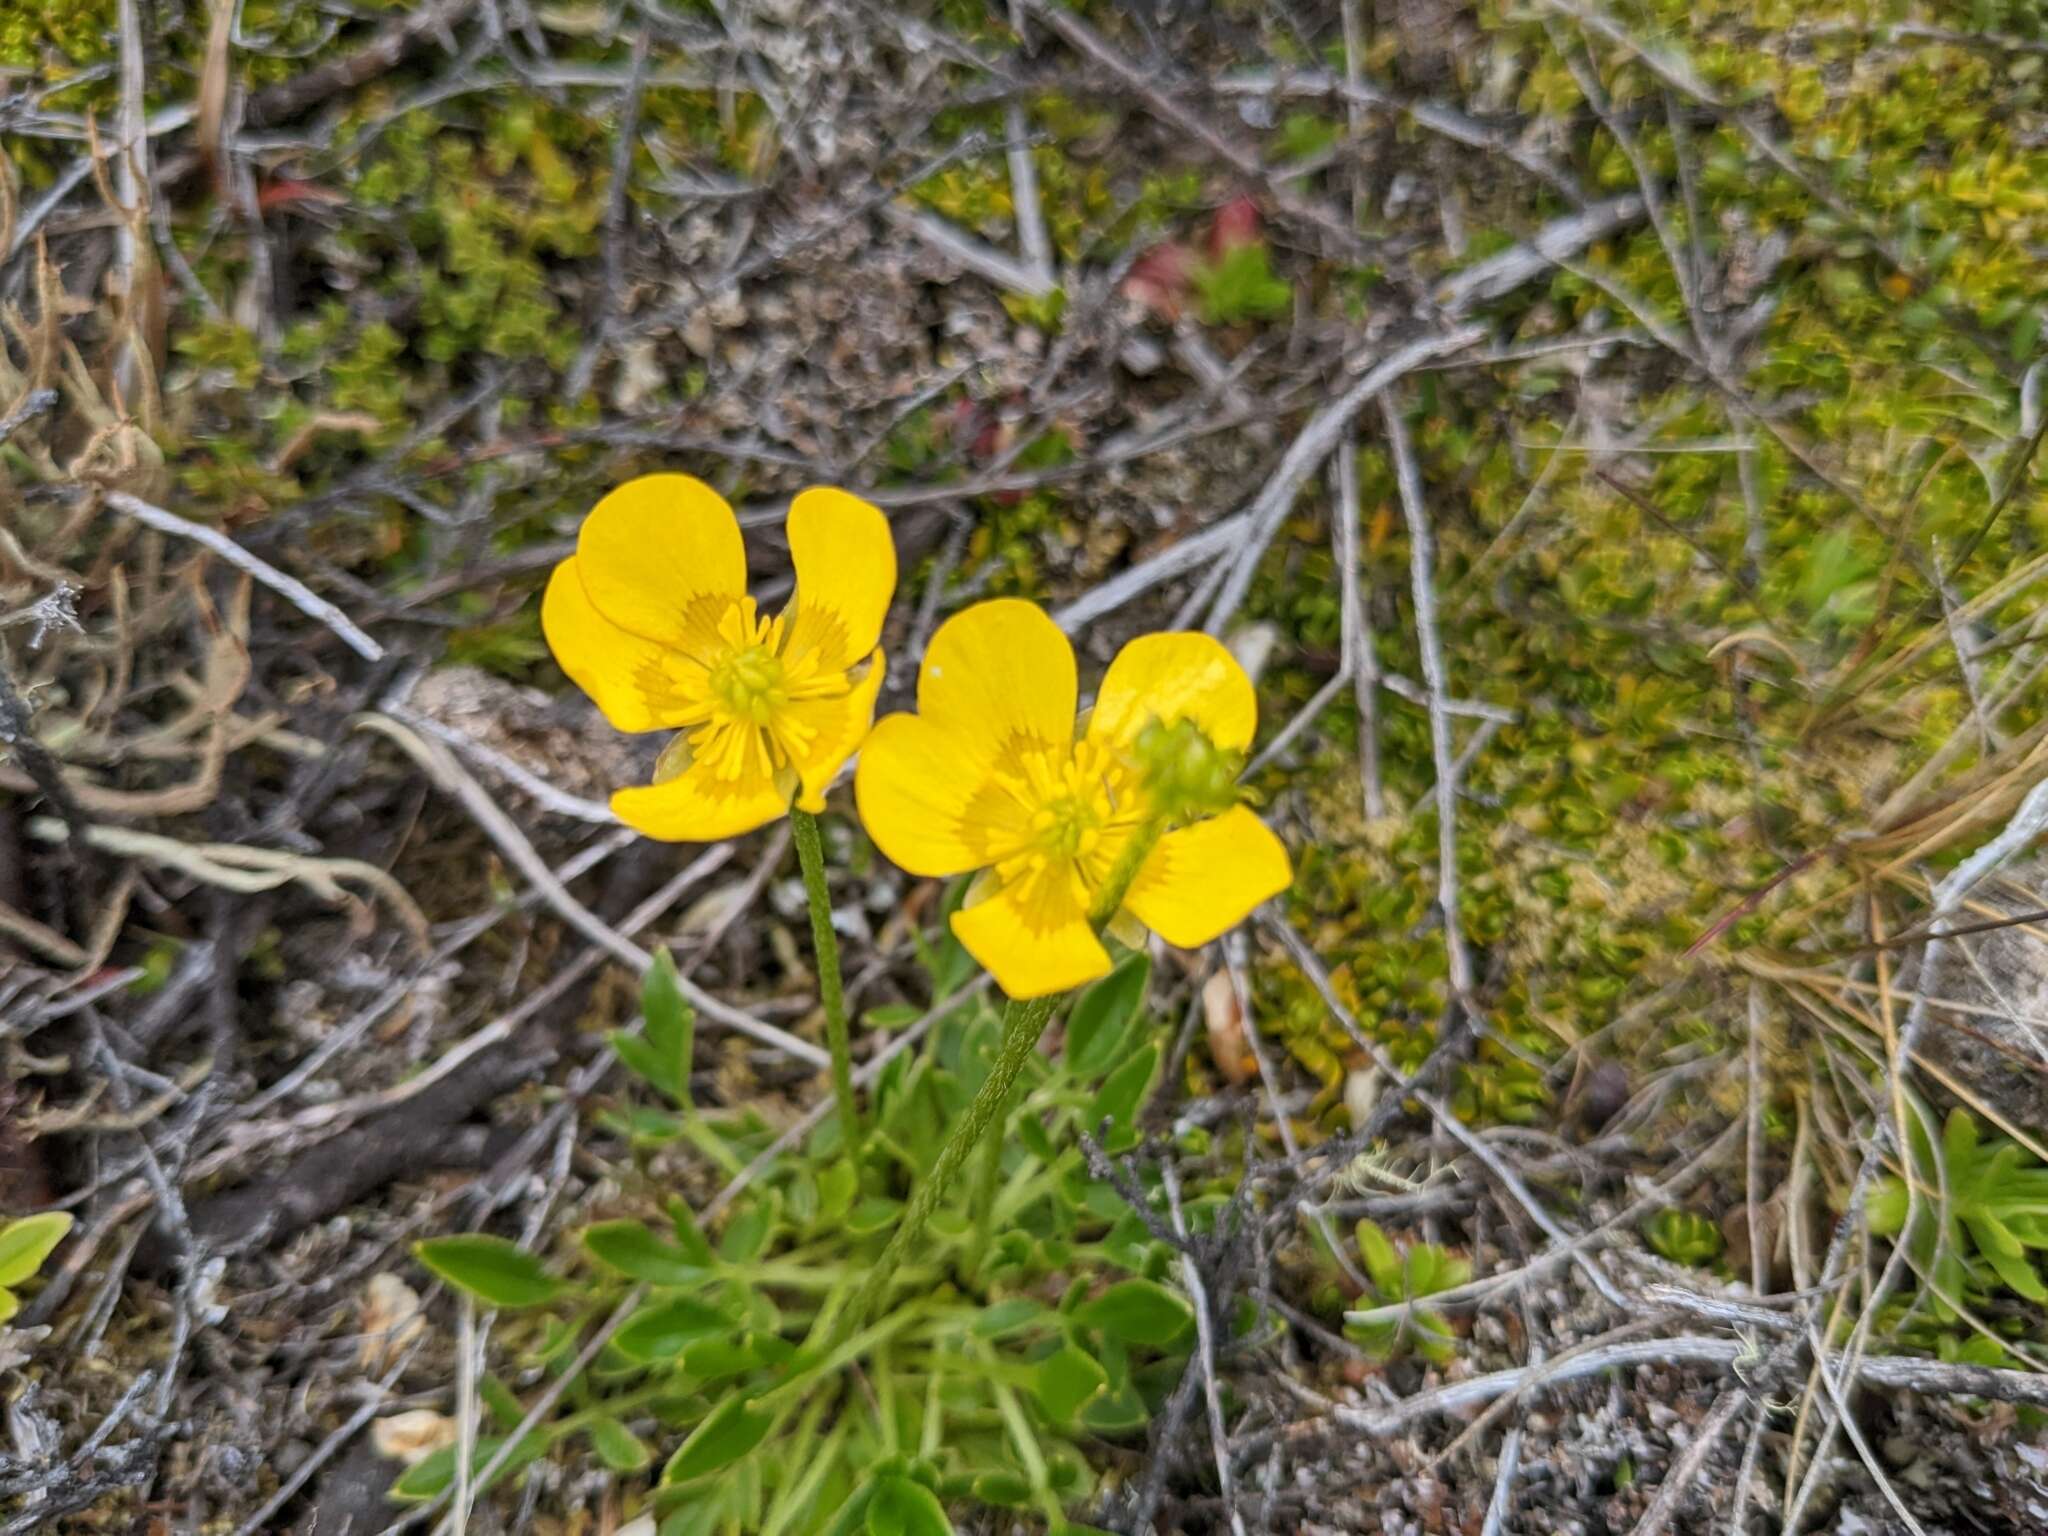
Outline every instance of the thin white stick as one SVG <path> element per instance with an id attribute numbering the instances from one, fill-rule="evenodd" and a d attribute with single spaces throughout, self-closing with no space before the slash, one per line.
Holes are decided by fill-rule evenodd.
<path id="1" fill-rule="evenodd" d="M 400 746 L 446 790 L 453 794 L 510 861 L 564 921 L 637 972 L 643 972 L 653 963 L 650 953 L 606 923 L 568 891 L 506 812 L 491 798 L 446 747 L 388 715 L 370 712 L 357 719 L 360 726 L 377 730 Z M 703 1015 L 815 1066 L 830 1065 L 826 1051 L 724 1002 L 685 976 L 678 976 L 679 987 L 688 1001 Z"/>
<path id="2" fill-rule="evenodd" d="M 1354 441 L 1346 439 L 1335 455 L 1336 504 L 1331 513 L 1336 526 L 1336 550 L 1339 580 L 1342 645 L 1358 712 L 1358 748 L 1365 814 L 1375 822 L 1386 814 L 1381 776 L 1377 700 L 1379 673 L 1375 642 L 1361 587 L 1359 523 L 1361 514 Z M 1348 6 L 1345 12 L 1348 32 L 1353 11 Z"/>
<path id="3" fill-rule="evenodd" d="M 1045 223 L 1030 146 L 1028 124 L 1021 101 L 1013 99 L 1005 106 L 1005 134 L 1015 220 L 1019 243 L 1029 264 L 1050 289 L 1056 282 L 1053 251 Z"/>
<path id="4" fill-rule="evenodd" d="M 1242 547 L 1210 611 L 1205 629 L 1218 635 L 1243 602 L 1264 553 L 1292 506 L 1301 486 L 1332 451 L 1367 403 L 1399 378 L 1424 363 L 1458 351 L 1486 337 L 1484 326 L 1471 325 L 1418 337 L 1380 360 L 1339 396 L 1310 419 L 1285 453 L 1264 486 L 1244 511 L 1250 522 L 1242 537 Z"/>
<path id="5" fill-rule="evenodd" d="M 1099 617 L 1114 611 L 1154 588 L 1223 555 L 1244 537 L 1250 514 L 1240 511 L 1179 541 L 1149 559 L 1118 574 L 1081 597 L 1053 611 L 1051 616 L 1065 633 L 1074 634 Z"/>
<path id="6" fill-rule="evenodd" d="M 908 208 L 892 202 L 884 205 L 881 211 L 889 222 L 910 233 L 959 266 L 978 275 L 999 288 L 1042 299 L 1053 291 L 1052 277 L 965 233 L 949 222 L 924 210 Z"/>
<path id="7" fill-rule="evenodd" d="M 1433 566 L 1433 539 L 1413 448 L 1396 399 L 1384 395 L 1380 402 L 1410 541 L 1411 577 L 1436 776 L 1435 792 L 1438 810 L 1438 901 L 1443 919 L 1451 984 L 1462 1006 L 1472 1006 L 1473 972 L 1460 921 L 1456 833 L 1458 768 L 1445 701 L 1449 693 L 1447 670 L 1437 618 Z"/>
<path id="8" fill-rule="evenodd" d="M 1631 1532 L 1631 1536 L 1661 1536 L 1696 1481 L 1707 1457 L 1732 1423 L 1736 1415 L 1749 1400 L 1747 1394 L 1734 1386 L 1723 1391 L 1706 1420 L 1696 1431 L 1692 1442 L 1662 1481 L 1653 1500 Z"/>
<path id="9" fill-rule="evenodd" d="M 1182 1278 L 1193 1302 L 1202 1378 L 1214 1458 L 1221 1493 L 1234 1536 L 1246 1536 L 1246 1530 L 1238 1507 L 1227 1430 L 1223 1415 L 1215 1362 L 1215 1347 L 1207 1290 L 1193 1256 L 1183 1249 L 1181 1259 Z M 1176 1235 L 1186 1244 L 1190 1236 L 1181 1202 L 1178 1175 L 1170 1159 L 1161 1163 L 1160 1169 Z"/>
<path id="10" fill-rule="evenodd" d="M 474 1299 L 465 1291 L 460 1300 L 457 1341 L 457 1411 L 458 1437 L 451 1523 L 456 1536 L 461 1536 L 466 1529 L 473 1497 L 472 1473 L 477 1431 L 476 1407 L 477 1347 Z"/>
<path id="11" fill-rule="evenodd" d="M 552 784 L 503 753 L 453 727 L 406 706 L 387 705 L 386 712 L 418 729 L 439 738 L 461 755 L 472 757 L 555 814 L 596 825 L 616 826 L 619 820 L 606 803 L 570 794 Z"/>
<path id="12" fill-rule="evenodd" d="M 1480 1536 L 1501 1536 L 1505 1519 L 1513 1506 L 1513 1489 L 1519 1471 L 1522 1431 L 1520 1425 L 1509 1428 L 1503 1439 L 1495 1485 Z"/>
<path id="13" fill-rule="evenodd" d="M 114 491 L 105 494 L 105 504 L 155 530 L 197 542 L 282 596 L 301 611 L 330 630 L 359 655 L 372 662 L 382 660 L 387 653 L 383 646 L 353 623 L 338 607 L 317 595 L 301 581 L 262 560 L 219 531 L 190 521 L 125 492 Z"/>

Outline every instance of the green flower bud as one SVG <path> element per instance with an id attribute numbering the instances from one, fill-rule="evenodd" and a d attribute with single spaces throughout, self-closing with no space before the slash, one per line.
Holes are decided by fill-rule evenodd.
<path id="1" fill-rule="evenodd" d="M 1157 810 L 1171 822 L 1184 823 L 1219 814 L 1239 803 L 1237 779 L 1244 766 L 1243 753 L 1217 747 L 1192 720 L 1185 719 L 1168 724 L 1155 720 L 1144 727 L 1133 744 L 1133 756 L 1142 781 Z"/>

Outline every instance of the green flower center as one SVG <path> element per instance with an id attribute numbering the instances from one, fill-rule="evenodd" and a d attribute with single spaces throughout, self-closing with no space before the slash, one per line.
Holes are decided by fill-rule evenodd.
<path id="1" fill-rule="evenodd" d="M 1085 857 L 1093 853 L 1101 838 L 1104 808 L 1083 795 L 1065 795 L 1046 801 L 1034 812 L 1032 824 L 1033 841 L 1040 852 L 1048 858 L 1070 860 Z"/>
<path id="2" fill-rule="evenodd" d="M 756 644 L 732 652 L 712 669 L 710 680 L 711 690 L 736 719 L 765 726 L 788 701 L 784 689 L 784 668 L 781 659 L 765 646 Z"/>

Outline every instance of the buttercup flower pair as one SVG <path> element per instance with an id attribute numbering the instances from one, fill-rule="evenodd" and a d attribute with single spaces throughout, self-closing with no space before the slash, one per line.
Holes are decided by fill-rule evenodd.
<path id="1" fill-rule="evenodd" d="M 909 873 L 934 877 L 982 871 L 952 926 L 963 944 L 1013 998 L 1045 997 L 1103 975 L 1111 966 L 1095 925 L 1136 921 L 1176 946 L 1195 947 L 1222 934 L 1292 879 L 1285 846 L 1236 796 L 1234 774 L 1256 728 L 1253 685 L 1226 649 L 1206 634 L 1156 634 L 1133 641 L 1112 661 L 1090 714 L 1077 718 L 1078 682 L 1072 646 L 1042 610 L 1018 599 L 981 603 L 954 616 L 935 634 L 919 673 L 918 711 L 870 724 L 885 665 L 878 643 L 897 570 L 886 518 L 873 506 L 839 489 L 809 489 L 794 499 L 786 526 L 797 590 L 781 615 L 764 619 L 746 590 L 743 542 L 730 508 L 707 485 L 683 475 L 654 475 L 628 483 L 598 503 L 546 591 L 542 625 L 561 665 L 619 730 L 678 730 L 649 786 L 616 791 L 611 805 L 623 821 L 653 838 L 708 842 L 757 828 L 791 811 L 816 813 L 836 772 L 859 750 L 856 792 L 862 820 L 881 851 Z"/>

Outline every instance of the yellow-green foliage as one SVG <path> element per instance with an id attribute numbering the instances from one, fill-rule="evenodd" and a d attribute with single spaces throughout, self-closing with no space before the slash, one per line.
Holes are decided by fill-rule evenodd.
<path id="1" fill-rule="evenodd" d="M 0 7 L 0 64 L 46 72 L 50 78 L 60 78 L 111 54 L 115 7 L 112 0 L 6 0 Z"/>

